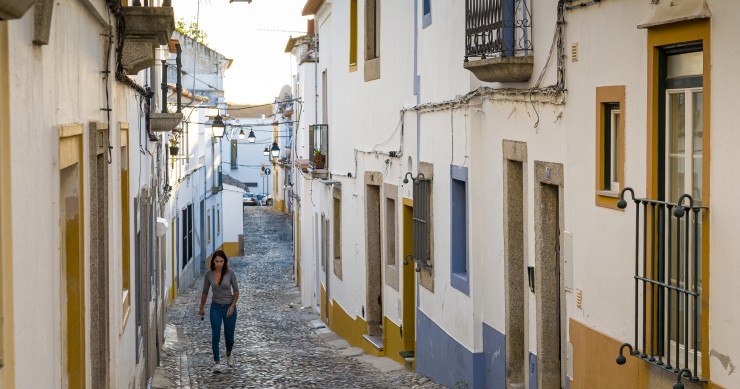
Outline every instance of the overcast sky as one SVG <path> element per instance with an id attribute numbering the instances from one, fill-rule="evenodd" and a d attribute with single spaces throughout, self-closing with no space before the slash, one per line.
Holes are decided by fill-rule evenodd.
<path id="1" fill-rule="evenodd" d="M 283 52 L 289 37 L 303 35 L 306 30 L 306 17 L 301 16 L 301 11 L 307 0 L 253 0 L 252 3 L 238 2 L 231 3 L 227 0 L 172 0 L 176 19 L 184 18 L 186 22 L 198 18 L 200 29 L 208 34 L 206 41 L 209 47 L 229 58 L 233 59 L 233 65 L 225 72 L 225 96 L 227 102 L 256 104 L 270 102 L 278 95 L 282 86 L 291 82 L 291 74 L 295 72 L 295 64 L 292 56 Z M 198 1 L 201 7 L 198 13 Z"/>

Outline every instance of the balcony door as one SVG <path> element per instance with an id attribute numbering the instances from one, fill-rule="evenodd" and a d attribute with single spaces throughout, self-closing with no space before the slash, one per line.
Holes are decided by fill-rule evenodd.
<path id="1" fill-rule="evenodd" d="M 703 156 L 703 51 L 690 52 L 666 56 L 665 129 L 665 161 L 663 173 L 665 200 L 675 204 L 684 193 L 692 196 L 695 206 L 702 204 Z M 688 245 L 689 254 L 676 255 L 674 251 L 663 268 L 670 285 L 689 290 L 697 289 L 702 295 L 701 252 L 701 234 L 690 234 Z M 667 317 L 665 328 L 671 343 L 671 350 L 678 350 L 683 356 L 687 343 L 690 350 L 696 345 L 701 350 L 701 328 L 694 329 L 694 320 L 677 320 L 673 317 Z M 676 293 L 665 301 L 672 316 L 683 317 L 701 317 L 701 304 L 697 304 L 695 313 L 693 301 L 686 301 L 687 295 Z M 673 235 L 671 241 L 675 242 L 680 228 L 686 229 L 684 222 L 680 227 L 674 219 L 671 229 Z M 701 217 L 697 219 L 698 229 L 702 231 Z M 682 204 L 688 205 L 685 199 Z M 701 324 L 701 318 L 696 321 Z"/>

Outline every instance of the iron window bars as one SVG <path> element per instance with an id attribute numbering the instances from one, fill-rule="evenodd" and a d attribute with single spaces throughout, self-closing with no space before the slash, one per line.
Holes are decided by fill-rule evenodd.
<path id="1" fill-rule="evenodd" d="M 532 27 L 530 11 L 526 0 L 466 0 L 465 13 L 466 17 L 466 26 L 465 30 L 466 40 L 465 63 L 469 57 L 478 57 L 483 60 L 489 57 L 511 57 L 523 52 L 525 56 L 532 49 L 531 32 Z"/>
<path id="2" fill-rule="evenodd" d="M 315 124 L 309 126 L 309 147 L 311 155 L 309 161 L 309 165 L 312 170 L 324 170 L 328 168 L 327 158 L 328 159 L 328 124 Z"/>
<path id="3" fill-rule="evenodd" d="M 620 348 L 617 363 L 621 365 L 626 362 L 623 352 L 625 347 L 629 349 L 629 354 L 678 375 L 674 388 L 683 388 L 680 377 L 686 377 L 693 382 L 706 381 L 698 376 L 700 330 L 702 325 L 699 311 L 701 303 L 700 275 L 701 267 L 701 231 L 700 221 L 708 208 L 694 205 L 694 199 L 688 194 L 681 195 L 676 203 L 635 197 L 633 188 L 626 187 L 621 192 L 617 206 L 623 210 L 628 204 L 624 197 L 628 190 L 637 208 L 635 223 L 635 313 L 634 344 L 624 343 Z"/>
<path id="4" fill-rule="evenodd" d="M 414 245 L 413 260 L 416 264 L 416 272 L 420 272 L 422 267 L 432 268 L 430 240 L 431 226 L 431 179 L 425 179 L 423 174 L 419 173 L 415 179 L 409 171 L 402 182 L 408 183 L 408 177 L 411 176 L 413 183 L 413 198 L 414 202 L 413 213 L 413 236 Z"/>

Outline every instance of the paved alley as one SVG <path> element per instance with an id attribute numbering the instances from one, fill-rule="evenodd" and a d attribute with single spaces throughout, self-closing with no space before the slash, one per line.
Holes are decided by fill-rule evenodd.
<path id="1" fill-rule="evenodd" d="M 245 207 L 246 257 L 229 258 L 230 267 L 238 274 L 241 295 L 238 302 L 238 316 L 234 354 L 236 361 L 234 369 L 225 368 L 223 373 L 214 375 L 211 371 L 213 365 L 210 341 L 210 325 L 207 317 L 210 301 L 206 304 L 206 320 L 202 322 L 197 314 L 202 285 L 201 280 L 180 295 L 169 309 L 169 320 L 161 362 L 152 384 L 154 388 L 410 388 L 436 388 L 440 387 L 422 376 L 407 370 L 389 359 L 369 356 L 356 348 L 352 348 L 327 329 L 312 329 L 310 323 L 319 317 L 307 309 L 301 309 L 298 290 L 291 279 L 292 260 L 291 218 L 269 207 Z M 222 337 L 222 363 L 225 367 L 225 351 Z"/>

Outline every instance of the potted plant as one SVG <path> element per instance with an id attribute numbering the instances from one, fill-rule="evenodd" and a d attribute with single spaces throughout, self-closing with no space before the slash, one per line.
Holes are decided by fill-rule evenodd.
<path id="1" fill-rule="evenodd" d="M 169 139 L 169 149 L 170 155 L 177 155 L 179 152 L 179 134 L 175 133 L 173 133 L 173 134 Z"/>
<path id="2" fill-rule="evenodd" d="M 314 167 L 316 169 L 323 169 L 325 166 L 326 156 L 322 153 L 320 149 L 316 148 L 315 150 L 314 148 L 314 157 L 313 155 Z"/>

